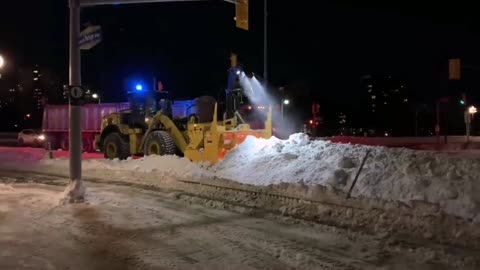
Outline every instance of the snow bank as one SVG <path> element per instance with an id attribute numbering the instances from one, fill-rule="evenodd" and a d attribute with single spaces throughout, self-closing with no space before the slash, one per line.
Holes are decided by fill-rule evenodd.
<path id="1" fill-rule="evenodd" d="M 356 145 L 334 144 L 327 141 L 310 141 L 307 136 L 300 134 L 295 134 L 285 141 L 273 138 L 267 140 L 248 137 L 244 143 L 229 153 L 223 162 L 213 168 L 217 176 L 247 184 L 264 185 L 287 183 L 302 183 L 308 185 L 321 185 L 344 191 L 348 190 L 367 149 L 372 150 L 353 192 L 353 196 L 362 196 L 387 200 L 396 200 L 408 203 L 413 200 L 420 200 L 439 204 L 446 212 L 468 218 L 475 218 L 479 212 L 480 192 L 480 159 L 455 156 L 450 156 L 443 154 L 402 149 L 391 149 L 380 147 L 372 147 Z"/>
<path id="2" fill-rule="evenodd" d="M 323 185 L 336 190 L 347 191 L 367 150 L 372 150 L 353 192 L 352 196 L 361 196 L 409 203 L 416 200 L 438 203 L 442 209 L 451 214 L 480 221 L 480 159 L 471 156 L 442 154 L 433 152 L 342 144 L 336 144 L 326 141 L 310 141 L 306 135 L 294 134 L 287 140 L 272 138 L 267 140 L 248 137 L 245 142 L 230 152 L 222 162 L 213 167 L 207 169 L 184 158 L 173 156 L 153 156 L 122 161 L 116 160 L 92 159 L 84 160 L 83 169 L 90 176 L 119 180 L 143 181 L 135 178 L 135 172 L 143 172 L 159 180 L 166 178 L 193 180 L 206 180 L 217 177 L 254 185 L 268 185 L 285 183 L 302 184 L 309 186 Z M 44 151 L 23 150 L 19 148 L 0 149 L 0 166 L 10 164 L 42 170 L 68 172 L 68 160 L 64 158 L 51 160 L 43 159 Z"/>
<path id="3" fill-rule="evenodd" d="M 137 159 L 118 160 L 92 159 L 83 161 L 83 170 L 87 170 L 95 175 L 99 177 L 103 177 L 107 174 L 118 173 L 117 177 L 121 178 L 121 174 L 127 172 L 139 172 L 155 174 L 158 178 L 167 177 L 171 177 L 185 179 L 196 179 L 204 177 L 209 177 L 210 173 L 201 168 L 201 166 L 191 162 L 188 159 L 175 156 L 149 156 Z M 67 169 L 69 161 L 63 158 L 61 159 L 45 159 L 41 161 L 41 164 L 45 166 L 53 166 Z M 131 177 L 130 173 L 127 177 Z"/>
<path id="4" fill-rule="evenodd" d="M 20 148 L 4 147 L 0 147 L 0 164 L 7 164 L 12 162 L 16 162 L 20 161 L 29 162 L 41 160 L 44 156 L 46 152 L 42 149 L 34 148 Z"/>

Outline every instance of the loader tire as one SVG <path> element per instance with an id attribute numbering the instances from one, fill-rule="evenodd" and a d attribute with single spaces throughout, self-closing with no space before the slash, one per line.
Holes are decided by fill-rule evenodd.
<path id="1" fill-rule="evenodd" d="M 168 132 L 164 131 L 154 131 L 149 134 L 144 147 L 144 155 L 148 156 L 149 155 L 176 155 L 176 146 L 174 141 L 172 137 Z"/>
<path id="2" fill-rule="evenodd" d="M 130 147 L 128 141 L 122 137 L 119 133 L 115 132 L 108 134 L 104 140 L 103 147 L 104 157 L 108 159 L 113 159 L 117 158 L 121 160 L 127 159 L 130 155 Z"/>

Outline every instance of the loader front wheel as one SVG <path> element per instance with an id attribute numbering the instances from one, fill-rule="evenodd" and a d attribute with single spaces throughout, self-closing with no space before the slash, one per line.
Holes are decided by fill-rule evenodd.
<path id="1" fill-rule="evenodd" d="M 174 141 L 172 137 L 168 132 L 164 131 L 154 131 L 149 134 L 144 147 L 144 153 L 146 156 L 151 155 L 174 155 L 176 152 L 176 147 Z"/>
<path id="2" fill-rule="evenodd" d="M 115 132 L 108 134 L 104 140 L 103 149 L 104 153 L 104 157 L 108 159 L 113 159 L 117 158 L 121 160 L 127 159 L 130 155 L 129 144 L 121 135 Z"/>

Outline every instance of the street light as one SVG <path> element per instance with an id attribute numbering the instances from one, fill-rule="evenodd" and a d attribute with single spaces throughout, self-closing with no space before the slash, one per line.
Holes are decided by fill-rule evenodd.
<path id="1" fill-rule="evenodd" d="M 289 99 L 282 99 L 281 106 L 281 117 L 283 122 L 284 116 L 284 107 L 285 105 L 289 105 L 290 103 Z"/>
<path id="2" fill-rule="evenodd" d="M 100 104 L 100 97 L 97 93 L 93 93 L 95 94 L 92 94 L 92 98 L 94 99 L 98 99 L 98 103 Z"/>
<path id="3" fill-rule="evenodd" d="M 477 113 L 477 108 L 473 106 L 471 106 L 468 108 L 468 112 L 472 115 L 476 113 Z"/>
<path id="4" fill-rule="evenodd" d="M 477 113 L 477 108 L 473 106 L 471 106 L 465 111 L 465 115 L 466 133 L 466 138 L 468 143 L 470 140 L 471 126 L 471 122 L 474 114 Z"/>
<path id="5" fill-rule="evenodd" d="M 2 68 L 4 66 L 5 62 L 4 57 L 3 59 L 2 55 L 0 55 L 0 72 Z M 0 80 L 2 78 L 2 74 L 0 73 Z"/>

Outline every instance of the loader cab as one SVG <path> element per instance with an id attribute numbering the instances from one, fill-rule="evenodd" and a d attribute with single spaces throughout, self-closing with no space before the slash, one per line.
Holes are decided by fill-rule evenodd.
<path id="1" fill-rule="evenodd" d="M 122 114 L 122 122 L 127 124 L 129 126 L 135 128 L 148 129 L 147 119 L 152 117 L 160 111 L 171 119 L 173 119 L 172 110 L 172 101 L 169 96 L 167 92 L 144 90 L 141 88 L 139 88 L 143 90 L 139 90 L 131 91 L 127 92 L 128 101 L 130 106 L 130 110 Z"/>
<path id="2" fill-rule="evenodd" d="M 144 117 L 150 117 L 154 115 L 159 111 L 161 111 L 167 116 L 171 117 L 172 106 L 172 102 L 169 97 L 167 92 L 148 91 L 132 91 L 128 93 L 128 98 L 131 112 L 136 115 L 140 115 Z"/>

